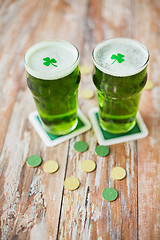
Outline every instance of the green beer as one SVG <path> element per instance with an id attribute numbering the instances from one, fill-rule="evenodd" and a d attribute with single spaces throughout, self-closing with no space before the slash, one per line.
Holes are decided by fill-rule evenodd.
<path id="1" fill-rule="evenodd" d="M 25 65 L 27 72 L 27 84 L 33 95 L 34 100 L 45 130 L 52 134 L 57 135 L 63 135 L 68 133 L 73 130 L 76 126 L 78 121 L 77 118 L 78 89 L 80 79 L 80 74 L 78 65 L 79 61 L 79 53 L 76 47 L 70 43 L 65 41 L 59 40 L 54 40 L 52 41 L 46 41 L 38 43 L 29 48 L 25 55 Z"/>
<path id="2" fill-rule="evenodd" d="M 94 49 L 92 54 L 93 58 L 94 65 L 93 76 L 93 81 L 98 92 L 99 118 L 101 127 L 111 133 L 119 134 L 127 132 L 133 128 L 136 122 L 136 116 L 137 112 L 142 91 L 146 83 L 147 79 L 147 66 L 149 59 L 149 53 L 146 47 L 141 43 L 133 39 L 121 38 L 112 39 L 99 43 Z"/>

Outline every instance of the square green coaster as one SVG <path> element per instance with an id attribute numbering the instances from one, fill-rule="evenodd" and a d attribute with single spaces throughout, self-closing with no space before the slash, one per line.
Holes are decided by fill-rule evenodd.
<path id="1" fill-rule="evenodd" d="M 63 142 L 89 130 L 91 128 L 91 124 L 90 123 L 83 113 L 78 108 L 78 123 L 76 127 L 73 131 L 68 134 L 59 136 L 56 136 L 49 133 L 42 127 L 42 123 L 39 115 L 37 111 L 30 113 L 29 117 L 29 120 L 39 135 L 46 146 L 51 147 L 57 145 L 62 142 Z"/>
<path id="2" fill-rule="evenodd" d="M 98 142 L 101 145 L 110 145 L 128 141 L 135 140 L 146 137 L 148 134 L 148 130 L 139 112 L 137 114 L 136 120 L 136 124 L 133 129 L 126 133 L 122 134 L 112 134 L 106 131 L 100 126 L 99 121 L 98 108 L 94 108 L 89 111 L 89 116 L 93 126 Z"/>

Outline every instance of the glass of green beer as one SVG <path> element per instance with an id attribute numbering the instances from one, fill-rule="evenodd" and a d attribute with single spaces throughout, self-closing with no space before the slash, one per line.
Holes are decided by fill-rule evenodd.
<path id="1" fill-rule="evenodd" d="M 98 93 L 99 117 L 100 124 L 103 129 L 111 133 L 115 134 L 119 134 L 127 132 L 133 128 L 136 122 L 136 116 L 142 91 L 146 83 L 147 79 L 147 67 L 149 59 L 149 53 L 147 48 L 141 43 L 135 40 L 127 38 L 117 38 L 104 41 L 100 43 L 93 49 L 92 56 L 94 65 L 93 74 L 93 81 Z"/>
<path id="2" fill-rule="evenodd" d="M 78 63 L 79 63 L 79 53 L 77 48 L 69 42 L 61 40 L 51 40 L 47 41 L 40 42 L 30 47 L 27 51 L 24 58 L 25 66 L 27 73 L 27 83 L 30 90 L 31 91 L 44 128 L 48 132 L 54 135 L 63 135 L 68 133 L 75 129 L 78 121 L 77 118 L 78 89 L 80 79 L 80 75 Z"/>

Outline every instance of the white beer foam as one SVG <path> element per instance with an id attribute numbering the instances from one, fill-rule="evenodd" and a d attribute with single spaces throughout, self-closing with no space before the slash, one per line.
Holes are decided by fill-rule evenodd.
<path id="1" fill-rule="evenodd" d="M 66 76 L 73 72 L 78 65 L 79 61 L 79 54 L 77 48 L 69 42 L 61 40 L 53 40 L 48 41 L 45 41 L 37 43 L 29 48 L 26 53 L 24 59 L 25 63 L 25 67 L 28 73 L 34 77 L 46 80 L 55 80 Z M 45 66 L 43 58 L 45 58 L 48 57 L 51 59 L 53 58 L 58 62 L 54 63 L 57 67 L 56 67 L 51 64 L 49 66 Z"/>
<path id="2" fill-rule="evenodd" d="M 121 77 L 130 76 L 135 74 L 141 71 L 147 66 L 149 58 L 149 53 L 147 48 L 141 43 L 135 40 L 126 38 L 114 38 L 116 39 L 112 39 L 99 43 L 93 51 L 93 61 L 96 67 L 100 70 L 108 74 Z M 117 61 L 114 62 L 114 59 L 111 59 L 111 58 L 113 54 L 117 55 L 119 53 L 125 56 L 123 57 L 124 61 L 120 63 Z"/>

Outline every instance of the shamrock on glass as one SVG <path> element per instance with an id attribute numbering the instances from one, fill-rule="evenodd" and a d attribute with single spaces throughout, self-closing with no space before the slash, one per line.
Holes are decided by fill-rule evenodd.
<path id="1" fill-rule="evenodd" d="M 99 121 L 102 128 L 108 132 L 114 134 L 121 134 L 129 131 L 135 126 L 136 122 L 136 117 L 142 90 L 147 80 L 147 67 L 149 59 L 149 53 L 146 47 L 141 43 L 135 40 L 127 38 L 116 38 L 114 39 L 110 39 L 97 44 L 92 53 L 94 66 L 93 77 L 93 81 L 96 87 L 98 95 L 99 115 Z"/>
<path id="2" fill-rule="evenodd" d="M 27 82 L 28 86 L 32 93 L 35 101 L 36 107 L 39 113 L 42 124 L 42 126 L 47 132 L 56 136 L 59 135 L 65 135 L 74 130 L 78 123 L 77 111 L 78 103 L 78 88 L 80 80 L 79 63 L 79 52 L 77 48 L 72 44 L 66 41 L 54 39 L 37 43 L 29 48 L 26 53 L 24 58 L 25 62 L 25 66 L 27 71 Z"/>
<path id="3" fill-rule="evenodd" d="M 43 64 L 46 66 L 49 66 L 50 64 L 54 66 L 55 67 L 57 67 L 57 65 L 53 64 L 58 62 L 54 59 L 55 58 L 49 59 L 51 58 L 47 57 L 42 59 L 44 60 Z"/>
<path id="4" fill-rule="evenodd" d="M 112 64 L 116 61 L 118 61 L 120 63 L 124 62 L 124 58 L 123 60 L 124 56 L 125 55 L 118 53 L 117 55 L 113 54 L 111 57 L 111 59 L 115 59 L 112 63 Z"/>

